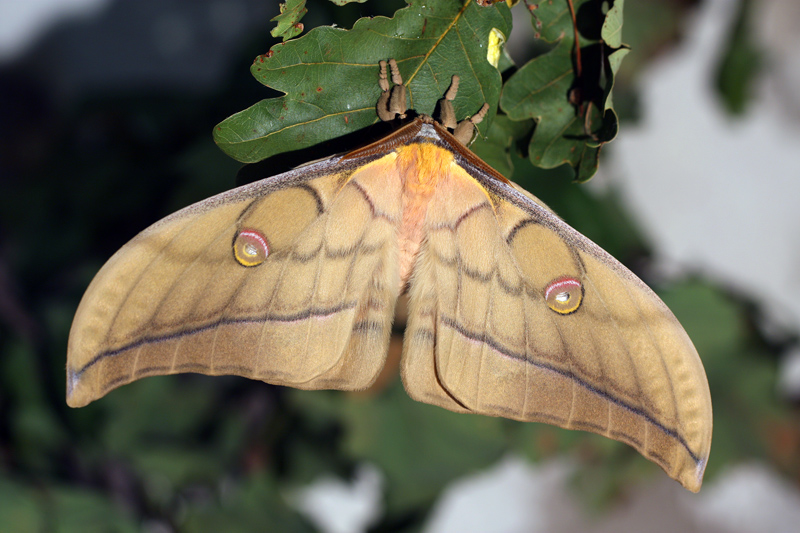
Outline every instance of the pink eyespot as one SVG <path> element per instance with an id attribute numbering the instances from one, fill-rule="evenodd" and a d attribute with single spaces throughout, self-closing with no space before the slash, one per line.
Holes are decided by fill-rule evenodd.
<path id="1" fill-rule="evenodd" d="M 568 314 L 574 312 L 580 307 L 583 296 L 583 288 L 581 282 L 576 278 L 564 276 L 556 279 L 549 283 L 544 291 L 544 297 L 547 304 L 552 310 L 560 314 Z"/>
<path id="2" fill-rule="evenodd" d="M 253 229 L 241 229 L 234 240 L 233 247 L 234 257 L 240 264 L 246 267 L 256 266 L 264 262 L 270 253 L 268 241 L 262 233 Z"/>

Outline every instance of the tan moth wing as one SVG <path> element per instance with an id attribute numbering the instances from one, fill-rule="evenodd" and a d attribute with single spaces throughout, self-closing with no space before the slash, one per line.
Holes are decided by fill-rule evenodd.
<path id="1" fill-rule="evenodd" d="M 399 184 L 386 180 L 388 161 L 374 158 L 341 162 L 338 157 L 224 193 L 178 212 L 148 228 L 117 252 L 99 272 L 83 297 L 72 326 L 68 349 L 67 402 L 72 406 L 82 406 L 121 385 L 143 376 L 190 372 L 238 375 L 301 388 L 364 389 L 383 367 L 398 290 L 396 225 L 399 218 Z M 246 250 L 256 254 L 252 264 L 247 263 Z M 258 265 L 258 251 L 270 259 Z"/>
<path id="2" fill-rule="evenodd" d="M 455 158 L 448 177 L 441 179 L 439 192 L 429 205 L 426 220 L 426 242 L 419 254 L 410 291 L 410 308 L 403 359 L 403 377 L 410 395 L 415 399 L 452 409 L 592 431 L 630 444 L 693 492 L 699 489 L 709 452 L 711 436 L 711 402 L 704 370 L 691 341 L 670 311 L 644 283 L 604 251 L 563 222 L 536 199 L 515 186 L 501 182 L 486 165 L 470 154 Z M 573 304 L 561 304 L 553 294 L 547 295 L 548 287 L 560 287 L 562 298 L 569 299 L 569 288 L 575 289 Z M 454 150 L 444 141 L 443 149 Z"/>

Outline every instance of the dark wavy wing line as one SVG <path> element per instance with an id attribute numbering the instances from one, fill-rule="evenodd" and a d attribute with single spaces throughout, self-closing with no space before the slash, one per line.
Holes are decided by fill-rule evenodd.
<path id="1" fill-rule="evenodd" d="M 289 315 L 269 314 L 252 317 L 221 319 L 202 326 L 195 327 L 163 335 L 142 338 L 116 349 L 104 351 L 95 356 L 85 365 L 74 373 L 74 377 L 78 378 L 88 369 L 104 359 L 117 356 L 127 351 L 146 345 L 175 339 L 200 333 L 222 326 L 238 324 L 272 322 L 290 322 L 312 318 L 324 318 L 356 307 L 357 302 L 349 302 L 326 308 L 313 308 Z"/>
<path id="2" fill-rule="evenodd" d="M 541 369 L 556 373 L 571 380 L 576 384 L 597 395 L 641 417 L 667 435 L 678 441 L 686 450 L 689 455 L 696 464 L 700 464 L 703 460 L 694 453 L 681 435 L 674 429 L 667 427 L 641 408 L 633 406 L 621 399 L 595 386 L 571 372 L 546 363 L 534 361 L 526 358 L 524 354 L 514 352 L 504 347 L 488 335 L 474 332 L 466 329 L 453 319 L 442 315 L 441 320 L 444 325 L 452 329 L 467 339 L 485 344 L 494 350 L 510 358 L 521 361 Z"/>

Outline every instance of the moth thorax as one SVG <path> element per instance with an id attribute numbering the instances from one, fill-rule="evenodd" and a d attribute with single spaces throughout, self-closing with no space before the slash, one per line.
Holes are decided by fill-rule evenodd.
<path id="1" fill-rule="evenodd" d="M 407 192 L 427 196 L 431 194 L 442 179 L 449 174 L 450 167 L 453 163 L 453 154 L 449 151 L 441 148 L 431 143 L 413 143 L 404 147 L 399 151 L 398 166 L 404 181 L 404 187 Z"/>

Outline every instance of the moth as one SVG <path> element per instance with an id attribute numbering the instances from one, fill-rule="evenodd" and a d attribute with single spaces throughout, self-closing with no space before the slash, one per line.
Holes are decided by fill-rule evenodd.
<path id="1" fill-rule="evenodd" d="M 492 169 L 465 147 L 488 108 L 457 124 L 452 104 L 457 92 L 458 77 L 440 102 L 441 124 L 428 116 L 406 117 L 406 93 L 396 62 L 390 61 L 391 85 L 385 61 L 380 63 L 378 114 L 382 120 L 407 120 L 405 125 L 376 143 L 231 190 L 183 209 L 149 227 L 120 249 L 95 276 L 78 307 L 68 340 L 67 403 L 74 408 L 85 405 L 121 385 L 145 376 L 192 372 L 214 375 L 231 374 L 296 388 L 358 390 L 371 385 L 385 363 L 397 296 L 407 292 L 409 307 L 401 365 L 402 380 L 411 398 L 451 410 L 539 422 L 598 433 L 631 445 L 691 491 L 699 490 L 709 452 L 712 427 L 711 399 L 703 366 L 689 337 L 663 302 L 636 276 L 592 242 L 570 227 L 536 198 Z"/>

